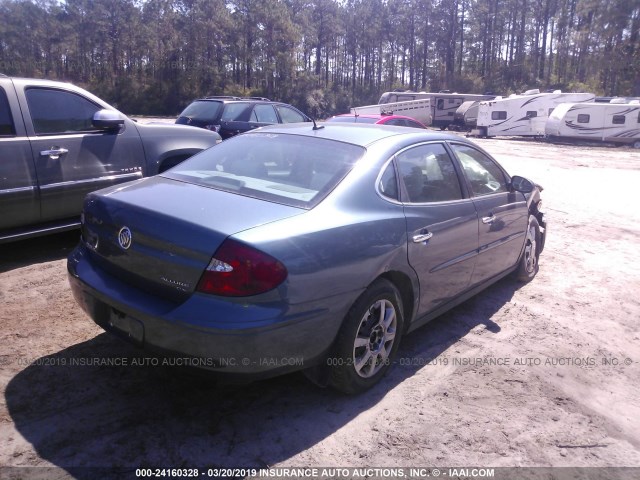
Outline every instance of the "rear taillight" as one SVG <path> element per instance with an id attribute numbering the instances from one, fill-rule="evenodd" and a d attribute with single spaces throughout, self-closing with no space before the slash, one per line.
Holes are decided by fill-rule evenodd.
<path id="1" fill-rule="evenodd" d="M 283 264 L 274 258 L 258 250 L 228 238 L 217 250 L 199 282 L 196 290 L 203 293 L 225 296 L 239 297 L 255 295 L 266 292 L 275 288 L 287 278 L 287 271 Z"/>

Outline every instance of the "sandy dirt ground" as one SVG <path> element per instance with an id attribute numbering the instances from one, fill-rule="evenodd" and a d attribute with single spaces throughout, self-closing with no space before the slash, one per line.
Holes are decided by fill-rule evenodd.
<path id="1" fill-rule="evenodd" d="M 311 385 L 300 373 L 246 385 L 224 385 L 184 370 L 152 365 L 131 365 L 150 361 L 145 353 L 104 333 L 75 305 L 66 278 L 66 257 L 77 241 L 77 231 L 0 246 L 0 466 L 55 466 L 64 474 L 82 466 L 159 467 L 248 467 L 533 466 L 640 466 L 640 200 L 640 151 L 632 149 L 548 144 L 540 141 L 480 139 L 476 142 L 493 154 L 511 173 L 530 177 L 544 186 L 543 198 L 550 227 L 538 277 L 527 285 L 506 279 L 403 339 L 394 367 L 380 384 L 362 396 L 349 397 Z M 124 359 L 127 367 L 101 364 L 106 359 Z"/>

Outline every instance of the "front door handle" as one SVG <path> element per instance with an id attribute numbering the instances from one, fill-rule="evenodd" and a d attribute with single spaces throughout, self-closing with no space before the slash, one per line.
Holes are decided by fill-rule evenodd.
<path id="1" fill-rule="evenodd" d="M 496 216 L 492 214 L 491 215 L 491 216 L 482 218 L 482 222 L 485 224 L 489 224 L 493 223 L 496 219 Z"/>
<path id="2" fill-rule="evenodd" d="M 428 232 L 424 234 L 422 234 L 414 235 L 412 239 L 414 243 L 421 243 L 426 241 L 432 238 L 434 233 Z"/>
<path id="3" fill-rule="evenodd" d="M 68 153 L 68 150 L 64 148 L 57 148 L 53 147 L 52 149 L 40 151 L 40 155 L 43 156 L 47 156 L 53 160 L 57 160 L 61 157 L 60 156 Z"/>

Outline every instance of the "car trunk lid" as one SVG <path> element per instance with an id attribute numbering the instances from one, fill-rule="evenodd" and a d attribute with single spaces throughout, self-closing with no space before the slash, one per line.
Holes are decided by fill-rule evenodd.
<path id="1" fill-rule="evenodd" d="M 83 240 L 91 252 L 92 259 L 103 269 L 136 287 L 175 301 L 185 300 L 193 291 L 215 252 L 227 237 L 247 229 L 302 213 L 303 209 L 278 204 L 158 176 L 90 194 L 85 202 L 83 217 Z"/>

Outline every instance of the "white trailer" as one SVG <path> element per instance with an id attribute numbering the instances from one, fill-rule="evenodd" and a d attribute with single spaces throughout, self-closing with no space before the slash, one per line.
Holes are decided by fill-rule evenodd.
<path id="1" fill-rule="evenodd" d="M 460 94 L 454 93 L 452 94 L 444 93 L 433 94 L 431 101 L 432 111 L 432 126 L 441 128 L 443 130 L 447 128 L 454 120 L 454 116 L 456 111 L 464 102 L 473 100 L 478 101 L 495 99 L 495 95 Z"/>
<path id="2" fill-rule="evenodd" d="M 551 113 L 559 104 L 569 102 L 574 103 L 591 102 L 595 101 L 595 95 L 590 93 L 563 93 L 558 90 L 551 93 L 540 93 L 537 89 L 528 91 L 523 94 L 511 96 L 504 98 L 480 102 L 477 120 L 477 125 L 471 134 L 483 137 L 504 136 L 526 136 L 543 137 L 545 133 L 545 124 Z"/>
<path id="3" fill-rule="evenodd" d="M 435 93 L 423 92 L 384 92 L 379 101 L 379 104 L 387 104 L 401 100 L 406 101 L 430 100 L 431 114 L 431 121 L 425 124 L 440 128 L 444 130 L 454 121 L 454 114 L 464 101 L 474 100 L 478 101 L 494 99 L 496 95 L 488 95 L 457 93 L 451 93 L 447 91 Z"/>
<path id="4" fill-rule="evenodd" d="M 545 130 L 547 137 L 553 140 L 574 139 L 629 144 L 640 149 L 640 101 L 636 100 L 629 101 L 614 99 L 609 103 L 565 103 L 558 105 L 548 119 Z"/>
<path id="5" fill-rule="evenodd" d="M 390 103 L 364 106 L 351 108 L 351 113 L 356 115 L 371 114 L 380 114 L 384 113 L 408 116 L 417 120 L 426 125 L 430 125 L 432 120 L 431 113 L 431 102 L 428 97 L 423 99 Z"/>
<path id="6" fill-rule="evenodd" d="M 473 100 L 463 102 L 454 114 L 454 119 L 452 124 L 447 127 L 451 130 L 464 131 L 469 131 L 476 127 L 480 101 Z M 500 96 L 495 98 L 501 98 Z"/>

